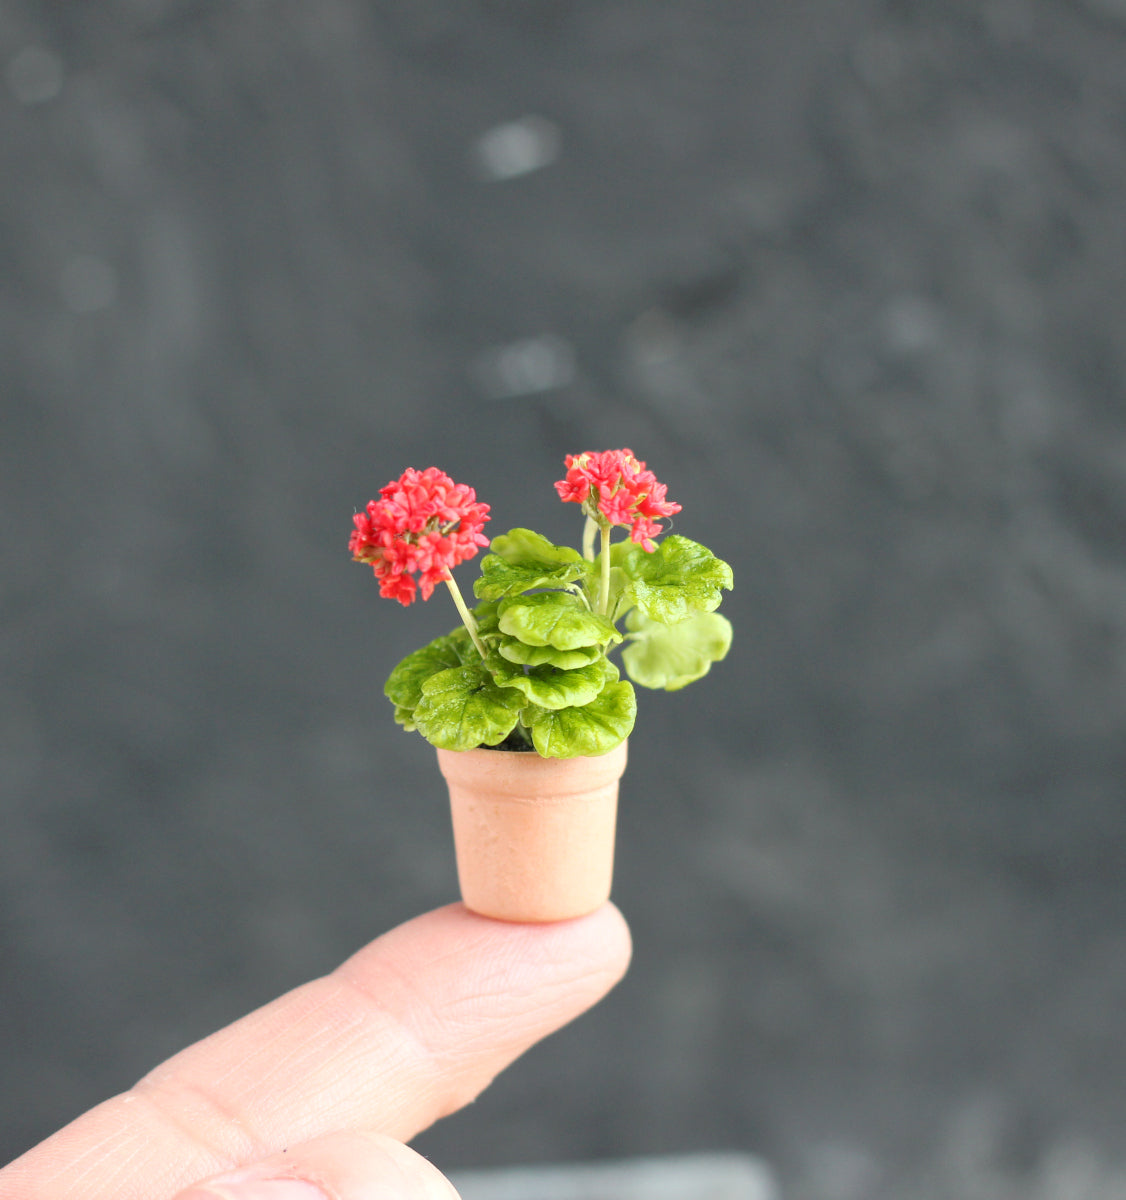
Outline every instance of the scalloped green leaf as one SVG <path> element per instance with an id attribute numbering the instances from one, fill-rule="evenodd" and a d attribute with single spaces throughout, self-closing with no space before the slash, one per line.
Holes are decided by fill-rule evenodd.
<path id="1" fill-rule="evenodd" d="M 550 567 L 572 564 L 584 565 L 584 561 L 579 553 L 571 547 L 557 545 L 530 529 L 518 527 L 492 539 L 490 549 L 493 554 L 512 564 L 535 564 Z"/>
<path id="2" fill-rule="evenodd" d="M 559 650 L 551 646 L 530 646 L 509 635 L 503 635 L 497 647 L 500 655 L 511 663 L 534 667 L 547 664 L 564 669 L 573 669 L 587 666 L 602 657 L 603 649 L 597 645 L 582 647 L 572 650 Z"/>
<path id="3" fill-rule="evenodd" d="M 575 669 L 561 670 L 549 664 L 527 669 L 509 662 L 495 654 L 490 654 L 487 665 L 499 687 L 519 689 L 529 701 L 547 710 L 555 710 L 567 707 L 586 705 L 598 695 L 607 681 L 603 660 Z"/>
<path id="4" fill-rule="evenodd" d="M 502 601 L 499 608 L 499 630 L 531 646 L 551 646 L 560 650 L 572 650 L 594 645 L 603 645 L 621 640 L 621 636 L 610 621 L 588 610 L 579 598 L 566 593 L 549 592 L 508 598 Z"/>
<path id="5" fill-rule="evenodd" d="M 424 737 L 439 749 L 464 750 L 499 743 L 512 731 L 526 702 L 522 693 L 516 689 L 498 687 L 482 662 L 446 669 L 428 678 L 422 685 L 422 697 L 414 710 L 414 721 Z"/>
<path id="6" fill-rule="evenodd" d="M 636 608 L 627 615 L 626 625 L 631 637 L 622 652 L 623 665 L 634 682 L 649 688 L 676 691 L 708 673 L 712 663 L 725 657 L 732 641 L 732 626 L 726 617 L 714 612 L 698 612 L 673 625 L 651 620 Z"/>
<path id="7" fill-rule="evenodd" d="M 626 680 L 608 683 L 596 698 L 586 705 L 555 710 L 533 709 L 525 713 L 525 722 L 530 723 L 534 747 L 545 758 L 566 758 L 580 756 L 596 756 L 607 753 L 623 741 L 633 729 L 636 713 L 636 697 L 632 687 Z"/>
<path id="8" fill-rule="evenodd" d="M 733 587 L 733 576 L 730 566 L 700 544 L 679 535 L 669 535 L 660 542 L 654 552 L 648 553 L 638 547 L 625 558 L 623 568 L 630 580 L 630 588 L 634 601 L 646 616 L 672 626 L 695 612 L 710 612 L 720 605 L 723 590 Z"/>
<path id="9" fill-rule="evenodd" d="M 491 544 L 492 552 L 481 561 L 481 575 L 474 583 L 475 594 L 479 597 L 495 600 L 539 588 L 564 588 L 590 573 L 590 565 L 572 548 L 555 544 L 532 530 L 517 528 L 495 538 Z"/>
<path id="10" fill-rule="evenodd" d="M 474 583 L 474 592 L 477 597 L 493 600 L 539 588 L 565 588 L 586 573 L 587 565 L 582 562 L 549 569 L 534 565 L 512 564 L 495 555 L 488 555 L 482 560 L 481 569 L 482 573 Z"/>
<path id="11" fill-rule="evenodd" d="M 438 638 L 408 655 L 393 669 L 386 682 L 384 689 L 385 695 L 398 708 L 413 710 L 421 699 L 423 683 L 432 676 L 446 669 L 463 665 L 463 642 L 473 646 L 463 628 L 458 628 L 449 635 Z"/>

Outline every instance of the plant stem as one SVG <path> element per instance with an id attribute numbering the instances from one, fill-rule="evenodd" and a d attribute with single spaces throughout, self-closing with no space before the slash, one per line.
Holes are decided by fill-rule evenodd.
<path id="1" fill-rule="evenodd" d="M 611 567 L 610 558 L 610 544 L 611 526 L 608 522 L 600 524 L 601 544 L 601 568 L 599 598 L 597 612 L 604 616 L 608 615 Z"/>
<path id="2" fill-rule="evenodd" d="M 587 515 L 584 526 L 582 541 L 582 545 L 583 557 L 588 561 L 593 561 L 595 557 L 594 546 L 595 537 L 598 527 L 598 523 L 591 516 Z"/>
<path id="3" fill-rule="evenodd" d="M 465 627 L 483 660 L 486 656 L 486 650 L 479 633 L 476 621 L 466 604 L 462 595 L 450 571 L 447 568 L 444 578 Z"/>

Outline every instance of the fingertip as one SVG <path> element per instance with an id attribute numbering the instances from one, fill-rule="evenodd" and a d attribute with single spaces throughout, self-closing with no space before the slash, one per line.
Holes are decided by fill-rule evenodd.
<path id="1" fill-rule="evenodd" d="M 632 934 L 627 920 L 619 908 L 612 902 L 608 901 L 594 916 L 600 916 L 603 921 L 607 950 L 616 955 L 621 967 L 621 974 L 624 975 L 629 966 L 632 956 Z"/>
<path id="2" fill-rule="evenodd" d="M 616 905 L 609 901 L 588 915 L 557 922 L 541 923 L 514 923 L 476 914 L 460 903 L 441 911 L 470 928 L 515 968 L 538 973 L 557 973 L 596 980 L 608 991 L 625 975 L 632 957 L 632 939 L 628 923 Z"/>
<path id="3" fill-rule="evenodd" d="M 565 966 L 571 962 L 602 968 L 616 980 L 627 970 L 632 952 L 631 934 L 625 918 L 613 902 L 608 901 L 592 913 L 565 921 L 541 923 L 514 923 L 477 914 L 459 902 L 425 913 L 383 935 L 378 941 L 358 952 L 351 961 L 362 961 L 378 946 L 383 953 L 446 956 L 454 944 L 470 951 L 478 960 L 495 956 L 518 958 L 541 965 Z"/>
<path id="4" fill-rule="evenodd" d="M 626 974 L 632 955 L 632 939 L 628 924 L 618 907 L 609 901 L 593 913 L 549 927 L 560 933 L 561 949 L 566 947 L 575 955 L 583 954 L 593 965 L 597 965 L 610 981 L 611 986 Z"/>

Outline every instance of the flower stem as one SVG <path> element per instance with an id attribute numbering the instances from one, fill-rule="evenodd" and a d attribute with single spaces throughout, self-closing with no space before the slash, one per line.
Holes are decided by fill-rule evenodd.
<path id="1" fill-rule="evenodd" d="M 597 611 L 603 616 L 608 615 L 611 567 L 610 558 L 610 539 L 612 526 L 607 522 L 600 524 L 601 544 L 601 570 L 598 606 Z"/>
<path id="2" fill-rule="evenodd" d="M 595 536 L 599 526 L 597 521 L 587 515 L 584 525 L 582 541 L 583 558 L 592 562 L 595 557 L 594 546 Z"/>
<path id="3" fill-rule="evenodd" d="M 483 660 L 487 653 L 479 633 L 476 621 L 466 604 L 459 588 L 449 570 L 447 568 L 444 578 L 464 625 Z"/>

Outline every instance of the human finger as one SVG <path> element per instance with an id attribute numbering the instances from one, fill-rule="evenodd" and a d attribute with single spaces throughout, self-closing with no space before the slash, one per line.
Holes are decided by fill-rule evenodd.
<path id="1" fill-rule="evenodd" d="M 123 1095 L 109 1099 L 0 1171 L 0 1195 L 21 1200 L 166 1200 L 193 1181 L 335 1130 L 363 1128 L 404 1140 L 473 1099 L 499 1071 L 541 1038 L 564 1025 L 600 999 L 623 974 L 629 959 L 629 933 L 618 911 L 609 904 L 588 917 L 547 925 L 516 925 L 479 917 L 457 904 L 409 921 L 368 945 L 328 976 L 304 985 L 174 1056 Z"/>
<path id="2" fill-rule="evenodd" d="M 428 1160 L 396 1140 L 366 1130 L 328 1135 L 233 1172 L 228 1172 L 191 1187 L 175 1200 L 457 1200 L 456 1190 Z"/>

